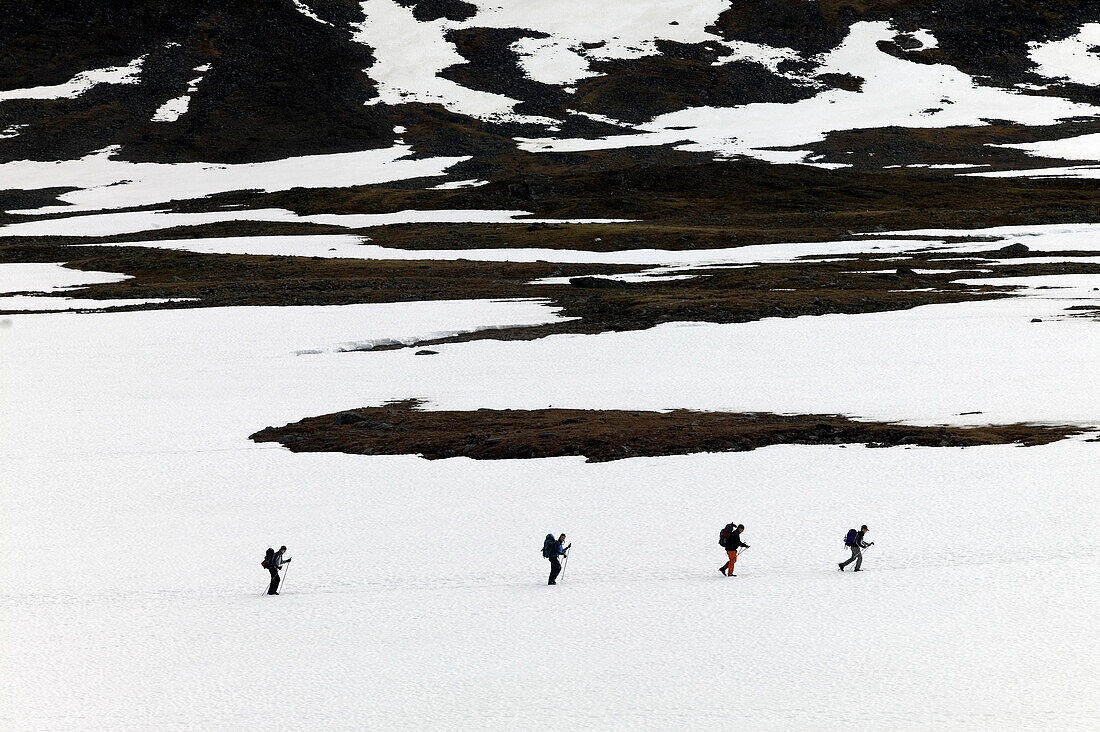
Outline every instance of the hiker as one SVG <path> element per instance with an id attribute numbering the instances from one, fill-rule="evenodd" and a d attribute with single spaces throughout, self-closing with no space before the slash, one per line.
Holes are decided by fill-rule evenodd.
<path id="1" fill-rule="evenodd" d="M 732 522 L 720 531 L 720 545 L 727 551 L 728 561 L 720 567 L 720 573 L 729 577 L 735 576 L 734 571 L 739 547 L 747 548 L 750 546 L 741 542 L 741 533 L 745 527 L 741 524 L 733 524 Z"/>
<path id="2" fill-rule="evenodd" d="M 563 532 L 556 540 L 551 533 L 546 535 L 542 552 L 544 557 L 550 560 L 551 567 L 548 585 L 556 585 L 556 580 L 561 571 L 561 564 L 558 557 L 566 555 L 566 554 L 571 545 L 563 546 L 566 536 Z"/>
<path id="3" fill-rule="evenodd" d="M 275 552 L 272 548 L 268 548 L 264 563 L 271 576 L 271 580 L 267 594 L 270 595 L 278 595 L 278 589 L 280 582 L 279 571 L 283 565 L 290 562 L 290 558 L 283 559 L 283 556 L 287 550 L 287 546 L 281 546 L 279 551 Z"/>
<path id="4" fill-rule="evenodd" d="M 875 542 L 865 543 L 864 538 L 869 529 L 866 525 L 862 525 L 858 533 L 853 529 L 849 531 L 846 537 L 845 544 L 851 548 L 852 555 L 848 560 L 837 564 L 843 573 L 845 567 L 853 561 L 856 562 L 854 571 L 861 571 L 862 555 L 862 549 L 874 544 Z"/>

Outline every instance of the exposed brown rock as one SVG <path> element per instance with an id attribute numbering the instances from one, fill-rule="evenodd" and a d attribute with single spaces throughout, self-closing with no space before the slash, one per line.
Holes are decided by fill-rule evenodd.
<path id="1" fill-rule="evenodd" d="M 380 406 L 309 418 L 281 427 L 269 427 L 251 436 L 255 442 L 279 442 L 294 452 L 339 452 L 370 455 L 419 454 L 427 460 L 461 456 L 477 459 L 509 459 L 584 455 L 590 462 L 702 452 L 744 451 L 777 444 L 863 444 L 873 447 L 911 446 L 956 447 L 996 444 L 1040 445 L 1080 433 L 1078 428 L 1019 424 L 976 427 L 916 427 L 887 423 L 858 421 L 835 415 L 779 415 L 767 413 L 735 413 L 676 410 L 668 412 L 609 410 L 521 410 L 423 411 L 415 399 Z"/>

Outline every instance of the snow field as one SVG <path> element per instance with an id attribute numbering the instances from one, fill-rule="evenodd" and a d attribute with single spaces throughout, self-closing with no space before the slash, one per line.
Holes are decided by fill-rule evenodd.
<path id="1" fill-rule="evenodd" d="M 434 408 L 577 407 L 820 410 L 915 420 L 1077 419 L 1097 424 L 1093 322 L 1077 319 L 1030 325 L 1029 317 L 1060 312 L 1064 302 L 1024 297 L 1006 301 L 920 308 L 909 312 L 659 328 L 637 333 L 450 345 L 428 358 L 405 351 L 338 353 L 341 344 L 374 339 L 409 339 L 476 327 L 552 321 L 554 312 L 537 302 L 453 302 L 314 308 L 241 308 L 111 314 L 13 316 L 0 331 L 0 458 L 6 478 L 0 497 L 0 630 L 6 642 L 0 666 L 0 727 L 7 729 L 179 728 L 486 729 L 677 729 L 735 721 L 750 729 L 1093 729 L 1100 715 L 1091 687 L 1098 673 L 1095 586 L 1098 448 L 1078 438 L 1039 448 L 903 449 L 785 446 L 738 454 L 707 454 L 587 464 L 580 459 L 477 461 L 293 453 L 246 440 L 251 431 L 307 416 L 411 396 L 427 397 Z M 717 529 L 732 519 L 746 524 L 747 551 L 733 580 L 718 577 Z M 281 598 L 263 597 L 262 549 L 284 542 L 294 558 Z M 546 588 L 542 536 L 565 531 L 575 548 L 561 586 Z M 872 528 L 864 574 L 839 574 L 843 531 L 864 522 Z"/>
<path id="2" fill-rule="evenodd" d="M 469 157 L 445 157 L 410 159 L 411 147 L 397 144 L 391 148 L 295 157 L 255 163 L 228 164 L 199 162 L 187 163 L 129 162 L 112 157 L 119 151 L 115 145 L 75 160 L 55 161 L 18 160 L 0 164 L 0 175 L 10 188 L 28 190 L 56 187 L 74 187 L 78 189 L 57 196 L 65 204 L 13 212 L 39 215 L 72 213 L 158 204 L 241 190 L 283 191 L 298 188 L 344 187 L 443 175 L 447 169 Z"/>

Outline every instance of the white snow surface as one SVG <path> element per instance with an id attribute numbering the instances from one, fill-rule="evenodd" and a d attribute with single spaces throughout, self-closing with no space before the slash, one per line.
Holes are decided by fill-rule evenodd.
<path id="1" fill-rule="evenodd" d="M 95 300 L 83 298 L 56 297 L 40 294 L 62 292 L 87 285 L 118 282 L 130 279 L 129 275 L 117 273 L 75 270 L 64 267 L 63 263 L 2 263 L 0 267 L 0 312 L 7 311 L 37 312 L 79 310 L 102 310 L 107 308 L 179 301 L 186 298 L 172 298 Z M 36 293 L 32 294 L 14 294 L 10 293 Z"/>
<path id="2" fill-rule="evenodd" d="M 1041 225 L 1006 226 L 975 229 L 923 229 L 888 232 L 884 235 L 920 237 L 997 237 L 996 241 L 975 241 L 951 244 L 931 242 L 936 249 L 958 252 L 975 252 L 995 250 L 1014 244 L 1022 244 L 1036 252 L 1061 252 L 1065 251 L 1100 252 L 1100 224 L 1048 224 Z"/>
<path id="3" fill-rule="evenodd" d="M 1002 144 L 993 144 L 989 146 L 1022 150 L 1029 154 L 1037 157 L 1058 158 L 1069 160 L 1100 160 L 1100 133 L 1093 133 L 1074 137 L 1028 143 Z M 1027 173 L 1032 172 L 1024 170 L 1019 172 Z"/>
<path id="4" fill-rule="evenodd" d="M 97 299 L 20 295 L 0 296 L 0 312 L 46 312 L 69 311 L 98 311 L 110 308 L 185 301 L 191 298 L 146 298 L 124 299 Z"/>
<path id="5" fill-rule="evenodd" d="M 861 22 L 852 25 L 846 41 L 825 56 L 819 72 L 848 73 L 865 79 L 860 92 L 831 89 L 794 104 L 762 103 L 724 108 L 696 107 L 665 114 L 637 127 L 639 134 L 593 139 L 520 139 L 521 147 L 532 152 L 575 151 L 679 143 L 679 149 L 718 153 L 724 156 L 746 155 L 775 163 L 805 162 L 809 151 L 797 147 L 823 140 L 828 131 L 896 126 L 925 128 L 984 124 L 987 119 L 1005 119 L 1028 125 L 1050 124 L 1062 118 L 1096 115 L 1098 108 L 1053 97 L 1042 97 L 976 85 L 970 77 L 952 66 L 919 64 L 896 58 L 877 49 L 876 42 L 892 38 L 897 32 L 886 22 Z"/>
<path id="6" fill-rule="evenodd" d="M 1100 23 L 1089 23 L 1084 25 L 1076 35 L 1061 40 L 1038 43 L 1033 43 L 1029 56 L 1038 65 L 1034 72 L 1052 79 L 1060 79 L 1075 83 L 1094 86 L 1100 84 L 1100 55 L 1089 50 L 1100 44 Z"/>
<path id="7" fill-rule="evenodd" d="M 171 99 L 167 101 L 156 110 L 151 120 L 155 122 L 174 122 L 187 112 L 189 106 L 190 96 L 185 94 Z"/>
<path id="8" fill-rule="evenodd" d="M 902 252 L 918 249 L 958 247 L 925 240 L 882 240 L 868 239 L 849 241 L 755 245 L 723 249 L 677 250 L 635 249 L 604 252 L 572 249 L 528 248 L 466 249 L 399 249 L 369 244 L 369 238 L 352 235 L 278 235 L 272 236 L 217 237 L 133 242 L 125 245 L 219 254 L 277 255 L 369 259 L 502 261 L 523 262 L 542 261 L 560 263 L 593 264 L 654 265 L 670 268 L 692 266 L 737 265 L 791 262 L 807 256 L 839 256 L 859 254 L 873 249 Z M 400 212 L 409 218 L 391 219 L 366 219 L 362 226 L 418 221 L 478 221 L 472 216 L 482 212 L 426 212 Z M 528 224 L 532 221 L 548 223 L 552 220 L 514 218 L 524 212 L 484 212 L 503 216 L 485 219 L 492 223 Z M 346 222 L 346 218 L 309 216 L 304 219 L 316 223 Z M 454 218 L 447 217 L 415 219 L 412 214 L 452 214 Z M 0 237 L 7 230 L 0 227 Z"/>
<path id="9" fill-rule="evenodd" d="M 247 221 L 309 223 L 356 228 L 415 223 L 482 223 L 530 225 L 534 223 L 612 223 L 628 220 L 612 219 L 549 219 L 537 218 L 522 210 L 490 210 L 456 209 L 407 210 L 377 214 L 327 214 L 299 215 L 284 209 L 234 209 L 228 210 L 192 213 L 181 213 L 153 210 L 104 213 L 42 219 L 0 226 L 0 238 L 7 236 L 108 236 L 185 226 L 194 226 L 227 221 Z M 261 242 L 274 237 L 250 237 Z M 260 253 L 261 245 L 246 253 Z M 305 236 L 303 242 L 312 242 L 313 236 Z M 200 239 L 191 246 L 202 247 Z M 303 248 L 309 249 L 311 244 L 307 243 Z"/>
<path id="10" fill-rule="evenodd" d="M 130 278 L 124 274 L 105 272 L 84 271 L 66 268 L 63 263 L 1 263 L 0 268 L 0 294 L 27 292 L 55 292 L 67 290 L 86 285 L 118 282 Z"/>
<path id="11" fill-rule="evenodd" d="M 784 446 L 755 451 L 588 463 L 578 459 L 479 461 L 293 453 L 246 438 L 261 427 L 396 398 L 423 397 L 431 408 L 675 408 L 823 412 L 931 423 L 1100 422 L 1096 321 L 1061 317 L 1086 283 L 1076 281 L 1069 300 L 1050 290 L 1001 301 L 932 306 L 896 313 L 775 319 L 736 325 L 669 324 L 639 332 L 446 345 L 434 357 L 399 351 L 340 353 L 340 344 L 431 336 L 475 328 L 550 321 L 557 316 L 540 302 L 445 302 L 303 308 L 231 308 L 129 313 L 9 316 L 0 320 L 0 458 L 6 481 L 0 496 L 0 635 L 0 728 L 25 730 L 122 728 L 407 729 L 696 729 L 735 725 L 756 730 L 944 729 L 1093 730 L 1100 724 L 1096 565 L 1100 448 L 1079 438 L 1037 448 L 891 448 Z M 718 577 L 717 529 L 732 519 L 747 525 L 737 579 Z M 564 531 L 575 547 L 561 584 L 546 588 L 542 536 Z M 838 573 L 844 530 L 864 522 L 872 528 L 863 574 Z M 281 597 L 264 597 L 263 548 L 286 543 L 293 558 Z"/>
<path id="12" fill-rule="evenodd" d="M 139 82 L 146 55 L 135 59 L 125 66 L 100 68 L 81 72 L 68 81 L 57 85 L 0 91 L 0 102 L 19 99 L 48 99 L 75 98 L 100 84 L 113 84 L 120 85 L 135 84 Z"/>
<path id="13" fill-rule="evenodd" d="M 66 213 L 149 205 L 239 190 L 281 191 L 298 188 L 343 187 L 441 175 L 452 166 L 468 157 L 448 157 L 409 159 L 412 149 L 404 144 L 393 147 L 355 152 L 305 156 L 247 164 L 183 163 L 136 163 L 115 159 L 116 147 L 109 147 L 76 160 L 46 162 L 23 160 L 0 164 L 0 176 L 7 188 L 29 190 L 56 187 L 75 187 L 79 189 L 58 196 L 68 205 L 42 207 L 32 211 L 37 214 Z"/>

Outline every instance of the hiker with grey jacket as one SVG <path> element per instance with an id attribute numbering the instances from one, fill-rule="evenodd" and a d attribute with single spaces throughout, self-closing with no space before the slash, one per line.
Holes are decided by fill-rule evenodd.
<path id="1" fill-rule="evenodd" d="M 874 542 L 867 543 L 863 541 L 868 529 L 867 525 L 862 525 L 858 532 L 854 529 L 849 530 L 845 540 L 845 545 L 851 548 L 852 555 L 849 559 L 838 564 L 839 568 L 843 572 L 845 567 L 855 560 L 855 572 L 861 571 L 862 555 L 862 549 L 866 548 L 874 544 Z"/>
<path id="2" fill-rule="evenodd" d="M 291 562 L 290 558 L 283 558 L 287 548 L 284 544 L 277 553 L 273 549 L 268 548 L 263 565 L 268 569 L 271 579 L 267 595 L 279 595 L 278 590 L 280 583 L 280 578 L 279 571 L 285 564 Z"/>

